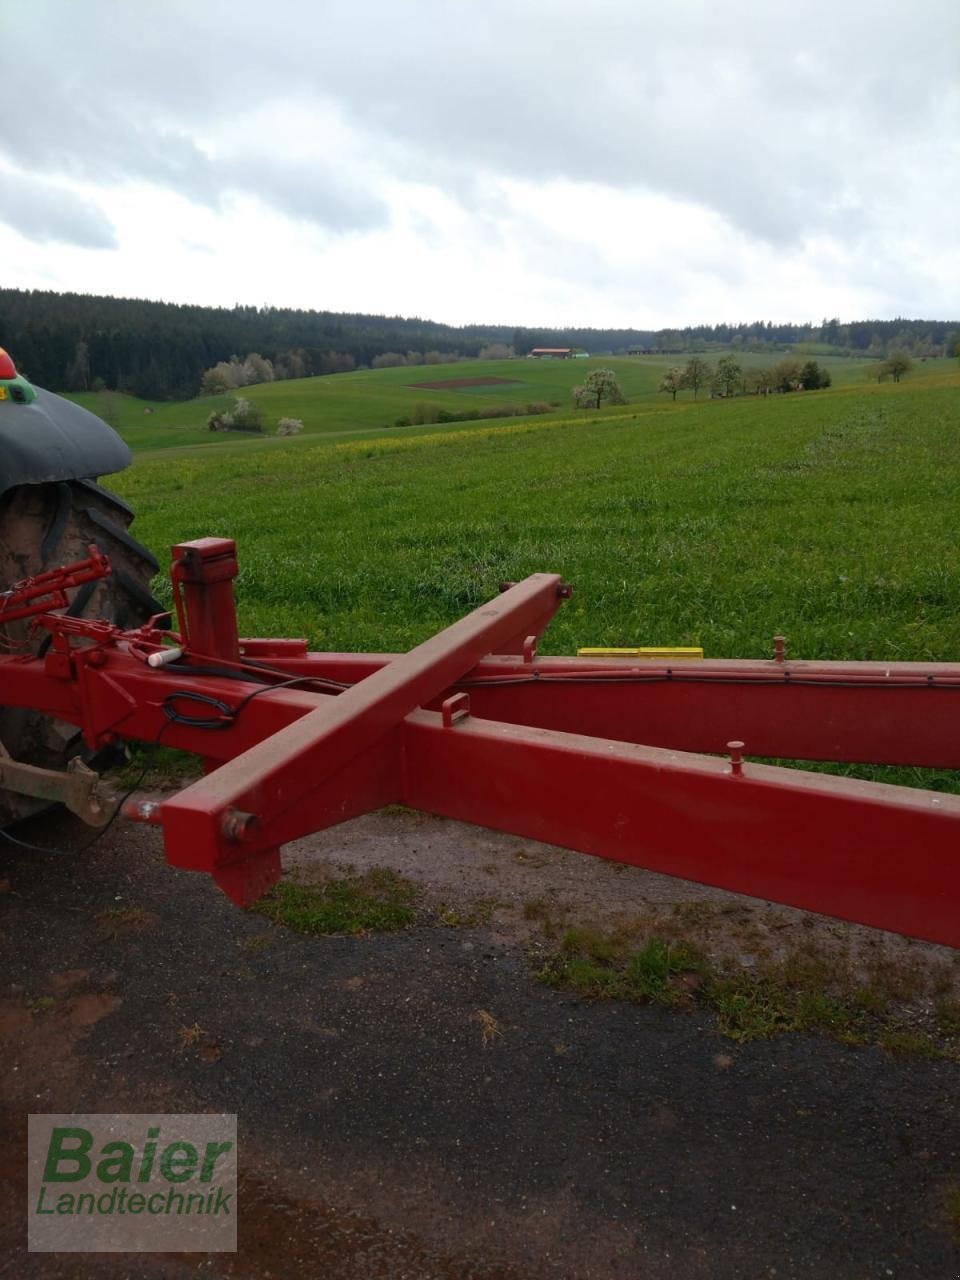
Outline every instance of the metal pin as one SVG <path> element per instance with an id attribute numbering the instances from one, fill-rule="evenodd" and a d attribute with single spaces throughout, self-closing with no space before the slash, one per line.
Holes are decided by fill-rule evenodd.
<path id="1" fill-rule="evenodd" d="M 782 635 L 777 635 L 773 637 L 774 643 L 774 662 L 783 663 L 785 659 L 785 637 Z"/>
<path id="2" fill-rule="evenodd" d="M 252 829 L 257 825 L 257 816 L 231 807 L 226 810 L 222 818 L 221 827 L 222 834 L 229 842 L 241 842 L 251 837 Z"/>
<path id="3" fill-rule="evenodd" d="M 727 749 L 729 753 L 732 776 L 738 777 L 742 776 L 742 754 L 744 747 L 744 742 L 737 740 L 727 742 Z"/>
<path id="4" fill-rule="evenodd" d="M 183 649 L 180 647 L 173 646 L 169 647 L 165 647 L 149 655 L 147 659 L 147 665 L 153 668 L 158 668 L 162 666 L 176 661 L 183 656 Z"/>

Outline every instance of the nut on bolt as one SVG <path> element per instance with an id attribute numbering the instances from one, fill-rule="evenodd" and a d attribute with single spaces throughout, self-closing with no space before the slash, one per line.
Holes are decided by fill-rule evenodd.
<path id="1" fill-rule="evenodd" d="M 250 838 L 252 830 L 257 820 L 255 815 L 232 808 L 225 812 L 221 826 L 222 833 L 227 840 L 233 842 L 241 842 Z"/>

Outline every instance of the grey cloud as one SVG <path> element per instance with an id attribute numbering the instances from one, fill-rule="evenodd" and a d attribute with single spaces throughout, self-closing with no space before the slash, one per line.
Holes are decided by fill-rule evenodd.
<path id="1" fill-rule="evenodd" d="M 254 193 L 259 199 L 293 218 L 315 223 L 332 231 L 362 231 L 388 224 L 389 210 L 383 201 L 363 188 L 345 179 L 332 168 L 325 168 L 314 160 L 285 160 L 275 155 L 248 155 L 239 160 L 218 166 L 218 174 L 225 188 Z"/>
<path id="2" fill-rule="evenodd" d="M 115 248 L 117 243 L 112 225 L 99 209 L 58 184 L 43 181 L 29 175 L 9 173 L 0 182 L 0 220 L 28 239 L 39 243 L 59 242 L 84 248 L 105 249 Z"/>
<path id="3" fill-rule="evenodd" d="M 921 132 L 957 137 L 959 117 L 955 59 L 960 13 L 953 0 L 928 0 L 922 22 L 882 22 L 872 0 L 809 0 L 802 10 L 731 0 L 720 6 L 689 0 L 656 5 L 614 0 L 593 8 L 571 0 L 487 0 L 483 6 L 443 5 L 437 0 L 367 0 L 355 6 L 315 6 L 300 0 L 273 0 L 266 21 L 255 0 L 236 0 L 228 6 L 169 0 L 163 6 L 68 0 L 22 1 L 22 55 L 0 89 L 4 118 L 14 109 L 6 144 L 21 162 L 42 171 L 146 178 L 213 205 L 226 186 L 252 192 L 283 211 L 338 230 L 374 226 L 385 214 L 361 183 L 368 162 L 408 179 L 435 181 L 468 205 L 478 170 L 532 180 L 563 178 L 659 192 L 710 207 L 747 235 L 786 245 L 823 231 L 842 240 L 860 234 L 883 190 L 911 160 L 912 141 Z M 295 101 L 333 102 L 356 133 L 355 173 L 308 174 L 286 154 L 284 136 L 259 164 L 220 166 L 205 154 L 196 139 L 257 105 Z M 871 160 L 882 151 L 889 165 L 884 179 Z M 845 213 L 837 213 L 840 192 L 849 197 Z"/>
<path id="4" fill-rule="evenodd" d="M 108 88 L 95 86 L 79 102 L 58 82 L 49 83 L 41 76 L 32 81 L 27 67 L 17 67 L 24 82 L 19 87 L 6 82 L 0 92 L 5 126 L 0 146 L 16 163 L 30 170 L 104 182 L 141 179 L 174 189 L 197 202 L 215 206 L 220 195 L 212 164 L 187 135 L 157 125 L 133 102 L 114 101 Z"/>

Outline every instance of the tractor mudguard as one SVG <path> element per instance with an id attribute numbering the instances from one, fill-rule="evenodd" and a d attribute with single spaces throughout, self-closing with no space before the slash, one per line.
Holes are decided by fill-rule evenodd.
<path id="1" fill-rule="evenodd" d="M 15 486 L 78 479 L 93 479 L 125 469 L 131 462 L 130 450 L 112 428 L 86 409 L 48 391 L 30 388 L 31 398 L 25 402 L 8 395 L 0 400 L 0 495 Z"/>

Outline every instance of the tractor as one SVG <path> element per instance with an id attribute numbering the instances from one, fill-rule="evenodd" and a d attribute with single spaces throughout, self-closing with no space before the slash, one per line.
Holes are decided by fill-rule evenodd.
<path id="1" fill-rule="evenodd" d="M 97 483 L 99 478 L 123 470 L 131 463 L 130 451 L 117 434 L 98 417 L 65 398 L 35 387 L 18 374 L 10 356 L 0 348 L 0 588 L 78 560 L 93 546 L 110 559 L 109 575 L 92 579 L 72 591 L 65 611 L 70 617 L 104 619 L 122 628 L 137 626 L 163 611 L 148 588 L 159 567 L 151 552 L 128 533 L 134 514 L 126 503 Z M 112 753 L 85 753 L 78 728 L 28 708 L 3 706 L 0 701 L 0 750 L 26 763 L 61 770 L 84 753 L 103 764 Z M 51 636 L 32 629 L 28 620 L 8 622 L 0 636 L 0 648 L 5 653 L 30 651 L 41 658 L 50 646 Z M 44 806 L 43 798 L 0 788 L 0 824 L 24 817 Z"/>
<path id="2" fill-rule="evenodd" d="M 73 403 L 32 386 L 0 355 L 0 788 L 0 836 L 43 852 L 17 832 L 16 821 L 45 804 L 59 801 L 96 829 L 121 817 L 160 826 L 169 864 L 207 873 L 237 905 L 248 907 L 279 878 L 284 843 L 383 806 L 399 804 L 789 905 L 960 948 L 960 796 L 796 767 L 813 761 L 960 769 L 960 663 L 807 660 L 788 657 L 782 636 L 763 659 L 713 659 L 665 650 L 580 651 L 576 657 L 540 656 L 539 638 L 572 591 L 559 575 L 536 572 L 405 654 L 316 653 L 301 639 L 241 637 L 232 590 L 238 556 L 229 537 L 200 537 L 172 546 L 172 617 L 149 594 L 156 561 L 128 532 L 133 512 L 97 482 L 131 462 L 127 448 L 109 427 Z M 202 756 L 205 775 L 177 793 L 113 795 L 95 772 L 104 757 L 132 742 L 162 744 Z"/>

